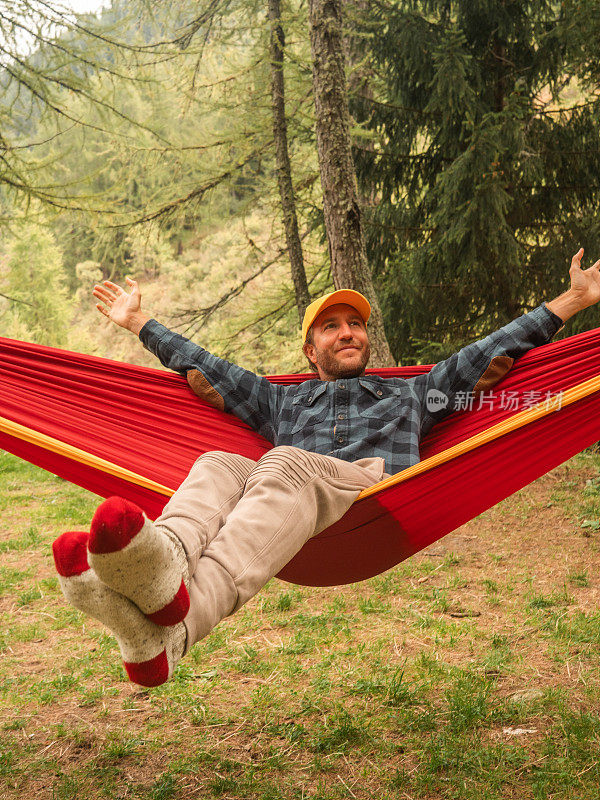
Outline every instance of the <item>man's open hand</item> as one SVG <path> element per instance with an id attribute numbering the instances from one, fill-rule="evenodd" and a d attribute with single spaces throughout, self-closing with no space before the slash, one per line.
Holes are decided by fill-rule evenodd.
<path id="1" fill-rule="evenodd" d="M 571 288 L 551 302 L 546 303 L 547 308 L 561 318 L 565 322 L 576 313 L 595 304 L 600 301 L 600 260 L 595 262 L 592 266 L 585 270 L 581 269 L 581 260 L 585 249 L 580 248 L 578 252 L 573 256 L 570 269 Z"/>
<path id="2" fill-rule="evenodd" d="M 108 280 L 94 286 L 93 294 L 100 302 L 96 304 L 97 309 L 105 316 L 116 324 L 131 331 L 137 335 L 149 318 L 141 312 L 141 294 L 137 282 L 127 277 L 126 281 L 132 291 L 128 292 L 118 285 Z"/>
<path id="3" fill-rule="evenodd" d="M 600 260 L 596 261 L 592 266 L 585 270 L 581 268 L 581 261 L 584 251 L 582 247 L 573 257 L 570 268 L 571 290 L 574 296 L 579 300 L 581 309 L 586 308 L 600 301 Z"/>

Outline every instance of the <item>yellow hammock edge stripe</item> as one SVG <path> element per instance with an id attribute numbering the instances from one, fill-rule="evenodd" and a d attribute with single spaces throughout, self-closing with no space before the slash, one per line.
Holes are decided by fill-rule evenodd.
<path id="1" fill-rule="evenodd" d="M 364 499 L 436 467 L 491 441 L 586 397 L 600 389 L 600 375 L 599 375 L 545 400 L 530 408 L 515 414 L 501 422 L 470 438 L 362 491 L 357 499 Z M 4 418 L 0 417 L 0 431 L 14 437 L 129 482 L 151 490 L 168 497 L 173 496 L 174 490 L 97 456 L 88 453 L 78 448 Z"/>
<path id="2" fill-rule="evenodd" d="M 0 417 L 0 431 L 41 448 L 116 477 L 169 497 L 173 495 L 175 490 L 158 483 L 125 468 L 73 446 L 4 418 Z"/>

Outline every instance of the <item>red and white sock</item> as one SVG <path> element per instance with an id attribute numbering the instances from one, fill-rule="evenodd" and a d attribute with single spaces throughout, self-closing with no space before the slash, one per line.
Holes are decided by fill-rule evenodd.
<path id="1" fill-rule="evenodd" d="M 89 563 L 103 583 L 131 600 L 154 623 L 161 626 L 170 626 L 182 621 L 188 612 L 190 603 L 186 583 L 188 579 L 188 564 L 184 549 L 179 541 L 158 530 L 137 505 L 119 497 L 110 497 L 99 506 L 92 521 L 88 546 Z"/>
<path id="2" fill-rule="evenodd" d="M 53 542 L 53 555 L 62 591 L 67 600 L 78 609 L 100 621 L 114 634 L 120 649 L 126 671 L 131 681 L 146 687 L 159 686 L 170 677 L 185 648 L 186 634 L 183 622 L 166 628 L 155 625 L 129 600 L 104 584 L 89 565 L 87 557 L 88 533 L 78 532 L 66 532 Z"/>

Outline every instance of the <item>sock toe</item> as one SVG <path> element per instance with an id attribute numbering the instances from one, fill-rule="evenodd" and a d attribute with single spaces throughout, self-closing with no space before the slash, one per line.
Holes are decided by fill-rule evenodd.
<path id="1" fill-rule="evenodd" d="M 56 568 L 59 575 L 66 578 L 76 576 L 85 572 L 89 567 L 87 556 L 87 546 L 89 535 L 87 532 L 65 532 L 53 542 L 52 547 L 53 555 Z"/>
<path id="2" fill-rule="evenodd" d="M 137 505 L 122 498 L 114 496 L 107 499 L 99 506 L 94 515 L 91 525 L 88 547 L 91 553 L 102 554 L 116 552 L 126 547 L 139 532 L 144 524 L 144 513 Z"/>
<path id="3" fill-rule="evenodd" d="M 98 508 L 92 522 L 88 546 L 89 563 L 102 582 L 130 600 L 155 624 L 164 627 L 175 625 L 185 619 L 190 607 L 190 601 L 186 582 L 189 571 L 187 557 L 181 543 L 158 529 L 151 520 L 147 519 L 139 507 L 122 498 L 114 497 L 103 502 Z"/>

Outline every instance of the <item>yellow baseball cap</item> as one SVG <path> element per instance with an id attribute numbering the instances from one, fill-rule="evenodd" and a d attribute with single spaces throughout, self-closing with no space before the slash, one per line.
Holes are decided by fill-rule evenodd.
<path id="1" fill-rule="evenodd" d="M 371 306 L 367 299 L 360 293 L 356 291 L 347 289 L 343 289 L 328 294 L 316 300 L 307 307 L 302 324 L 302 342 L 305 342 L 308 331 L 318 315 L 324 310 L 329 307 L 338 304 L 346 304 L 356 309 L 366 324 L 369 318 L 371 311 Z"/>

